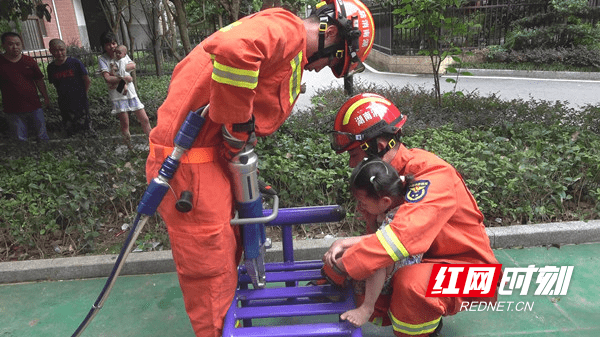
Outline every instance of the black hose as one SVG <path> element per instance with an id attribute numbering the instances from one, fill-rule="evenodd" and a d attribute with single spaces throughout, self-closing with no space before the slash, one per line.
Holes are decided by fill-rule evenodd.
<path id="1" fill-rule="evenodd" d="M 78 337 L 84 330 L 101 307 L 103 303 L 106 299 L 115 280 L 119 273 L 121 266 L 124 261 L 124 257 L 128 254 L 128 248 L 132 240 L 135 240 L 137 227 L 142 216 L 138 213 L 134 221 L 131 229 L 126 239 L 109 276 L 103 288 L 94 304 L 84 319 L 73 334 L 72 337 Z"/>

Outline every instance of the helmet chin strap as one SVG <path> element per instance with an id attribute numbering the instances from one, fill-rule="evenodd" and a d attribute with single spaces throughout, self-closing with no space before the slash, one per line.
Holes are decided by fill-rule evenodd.
<path id="1" fill-rule="evenodd" d="M 314 54 L 309 57 L 308 58 L 308 62 L 309 64 L 323 58 L 329 58 L 336 57 L 336 54 L 338 50 L 344 50 L 345 46 L 343 43 L 339 43 L 325 48 L 319 48 Z"/>
<path id="2" fill-rule="evenodd" d="M 365 150 L 364 150 L 366 154 L 370 157 L 376 157 L 383 158 L 384 155 L 395 146 L 396 146 L 397 142 L 394 138 L 391 138 L 387 143 L 385 148 L 379 151 L 378 148 L 378 143 L 377 138 L 375 138 L 365 142 L 368 146 L 369 147 Z"/>
<path id="3" fill-rule="evenodd" d="M 338 51 L 345 52 L 346 47 L 345 42 L 338 43 L 329 47 L 325 47 L 325 34 L 330 24 L 337 25 L 339 30 L 340 34 L 344 39 L 345 35 L 345 32 L 342 27 L 338 26 L 340 19 L 338 19 L 338 24 L 332 22 L 334 16 L 335 18 L 335 8 L 334 4 L 328 4 L 311 13 L 311 16 L 317 16 L 319 20 L 318 45 L 317 51 L 308 58 L 308 64 L 312 63 L 320 59 L 325 58 L 331 59 L 337 56 Z M 345 19 L 345 10 L 342 5 L 341 9 L 342 13 L 341 14 L 344 21 Z"/>

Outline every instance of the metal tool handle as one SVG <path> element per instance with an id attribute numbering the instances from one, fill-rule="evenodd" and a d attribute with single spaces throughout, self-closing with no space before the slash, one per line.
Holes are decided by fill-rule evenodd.
<path id="1" fill-rule="evenodd" d="M 268 216 L 255 218 L 239 218 L 239 215 L 237 211 L 235 211 L 235 217 L 229 222 L 233 225 L 238 225 L 253 224 L 257 223 L 264 224 L 273 221 L 278 216 L 279 206 L 279 197 L 276 195 L 272 195 L 273 199 L 273 205 L 272 214 Z"/>

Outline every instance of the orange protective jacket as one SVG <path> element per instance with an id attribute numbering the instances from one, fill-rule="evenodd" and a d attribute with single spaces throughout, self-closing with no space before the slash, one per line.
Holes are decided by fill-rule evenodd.
<path id="1" fill-rule="evenodd" d="M 226 162 L 220 154 L 225 151 L 221 128 L 223 124 L 245 123 L 254 115 L 257 136 L 263 136 L 275 132 L 289 115 L 300 91 L 302 72 L 306 62 L 306 31 L 302 20 L 288 11 L 281 9 L 268 9 L 242 19 L 218 31 L 205 40 L 177 65 L 173 73 L 167 98 L 158 111 L 158 124 L 150 133 L 151 148 L 146 167 L 147 180 L 155 178 L 165 157 L 171 153 L 174 139 L 189 112 L 209 104 L 208 117 L 191 150 L 184 154 L 180 166 L 170 183 L 173 193 L 168 191 L 158 209 L 167 226 L 174 258 L 187 311 L 197 336 L 219 336 L 225 314 L 232 300 L 237 282 L 237 265 L 240 255 L 240 245 L 235 229 L 230 224 L 234 203 L 231 187 L 231 178 Z M 176 197 L 185 189 L 193 192 L 193 209 L 187 213 L 181 213 L 175 210 Z"/>
<path id="2" fill-rule="evenodd" d="M 302 71 L 306 62 L 306 32 L 302 20 L 288 11 L 281 9 L 269 9 L 244 18 L 218 31 L 205 40 L 177 65 L 174 71 L 167 98 L 158 111 L 158 122 L 149 137 L 155 151 L 151 151 L 147 166 L 153 166 L 147 173 L 148 179 L 155 177 L 159 166 L 170 150 L 160 151 L 161 147 L 172 147 L 174 138 L 188 113 L 210 103 L 208 118 L 193 147 L 222 147 L 221 124 L 245 123 L 254 115 L 257 135 L 262 136 L 274 133 L 289 115 L 300 91 Z M 194 195 L 195 203 L 202 207 L 194 207 L 194 212 L 204 212 L 204 222 L 229 220 L 231 211 L 231 202 L 215 201 L 215 194 L 229 193 L 230 186 L 215 186 L 209 180 L 202 188 L 211 192 Z M 192 183 L 189 177 L 184 177 L 184 190 Z M 227 172 L 205 172 L 208 177 L 211 173 L 228 175 Z M 174 188 L 177 195 L 182 191 Z M 162 210 L 172 205 L 161 206 Z M 182 176 L 176 174 L 175 180 Z"/>
<path id="3" fill-rule="evenodd" d="M 302 71 L 307 62 L 306 53 L 306 32 L 302 20 L 288 11 L 274 8 L 262 11 L 237 21 L 215 33 L 201 43 L 181 62 L 175 68 L 167 99 L 158 111 L 158 124 L 151 134 L 151 140 L 155 143 L 171 146 L 174 138 L 188 112 L 210 103 L 209 116 L 212 121 L 219 124 L 245 123 L 254 115 L 256 119 L 256 131 L 258 136 L 268 135 L 277 130 L 289 115 L 300 91 Z M 221 138 L 203 132 L 196 141 L 195 146 L 210 146 L 218 144 Z"/>
<path id="4" fill-rule="evenodd" d="M 410 187 L 404 202 L 400 207 L 391 223 L 347 250 L 342 257 L 342 262 L 348 273 L 353 278 L 359 280 L 365 279 L 377 270 L 392 264 L 399 259 L 411 255 L 424 254 L 422 263 L 498 263 L 493 253 L 483 222 L 483 216 L 460 174 L 449 164 L 430 152 L 419 149 L 408 149 L 402 144 L 391 162 L 400 175 L 413 174 L 416 180 Z"/>

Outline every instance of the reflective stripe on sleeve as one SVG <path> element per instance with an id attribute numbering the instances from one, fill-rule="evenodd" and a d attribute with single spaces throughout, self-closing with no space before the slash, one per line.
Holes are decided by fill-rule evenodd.
<path id="1" fill-rule="evenodd" d="M 383 229 L 379 229 L 376 233 L 376 235 L 382 245 L 391 258 L 395 261 L 399 261 L 401 259 L 409 256 L 409 253 L 397 237 L 393 232 L 389 225 L 386 225 Z"/>
<path id="2" fill-rule="evenodd" d="M 293 104 L 296 98 L 299 94 L 301 89 L 301 79 L 302 69 L 301 65 L 302 57 L 302 50 L 290 63 L 292 68 L 292 74 L 290 78 L 290 84 L 289 82 L 290 92 L 290 104 Z"/>
<path id="3" fill-rule="evenodd" d="M 420 324 L 411 324 L 403 322 L 394 317 L 390 311 L 389 314 L 392 320 L 392 325 L 394 330 L 404 334 L 413 335 L 428 334 L 434 332 L 438 325 L 441 319 L 441 316 L 433 321 L 427 322 Z"/>
<path id="4" fill-rule="evenodd" d="M 212 57 L 214 61 L 213 68 L 212 76 L 212 80 L 219 83 L 226 84 L 238 87 L 252 89 L 256 88 L 258 81 L 258 77 L 259 71 L 240 69 L 224 65 L 219 63 Z"/>
<path id="5" fill-rule="evenodd" d="M 241 22 L 240 21 L 236 21 L 220 29 L 219 31 L 224 32 L 226 32 L 237 26 L 241 24 Z"/>

